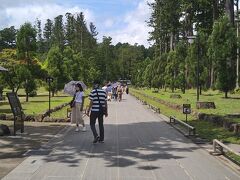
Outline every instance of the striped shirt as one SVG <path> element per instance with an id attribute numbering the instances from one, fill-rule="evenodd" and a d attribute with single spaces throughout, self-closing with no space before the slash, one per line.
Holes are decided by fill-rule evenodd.
<path id="1" fill-rule="evenodd" d="M 107 99 L 106 92 L 103 90 L 99 89 L 96 89 L 92 90 L 92 91 L 89 97 L 89 98 L 92 102 L 93 103 L 91 111 L 94 112 L 99 112 L 100 108 L 100 102 L 103 108 L 104 106 L 105 108 L 105 101 L 107 101 Z M 97 95 L 98 93 L 98 97 Z"/>

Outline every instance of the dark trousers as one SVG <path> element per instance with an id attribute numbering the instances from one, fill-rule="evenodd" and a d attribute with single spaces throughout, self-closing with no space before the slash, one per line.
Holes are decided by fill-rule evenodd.
<path id="1" fill-rule="evenodd" d="M 103 141 L 104 139 L 104 133 L 103 118 L 103 114 L 98 112 L 91 112 L 90 117 L 90 123 L 91 129 L 94 137 L 95 139 L 98 135 L 97 131 L 96 130 L 95 123 L 96 125 L 96 119 L 98 119 L 99 128 L 100 136 L 100 140 Z"/>

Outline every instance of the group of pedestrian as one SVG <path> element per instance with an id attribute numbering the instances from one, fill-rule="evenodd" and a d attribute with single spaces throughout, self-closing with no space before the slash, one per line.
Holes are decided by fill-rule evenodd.
<path id="1" fill-rule="evenodd" d="M 123 94 L 125 91 L 127 95 L 129 93 L 129 89 L 127 85 L 123 86 L 125 85 L 122 85 L 118 84 L 117 86 L 113 86 L 110 84 L 108 84 L 105 89 L 105 90 L 107 94 L 107 100 L 110 101 L 113 99 L 113 100 L 121 102 L 123 98 Z"/>
<path id="2" fill-rule="evenodd" d="M 99 80 L 94 82 L 94 87 L 89 97 L 90 102 L 89 107 L 86 114 L 89 118 L 90 116 L 90 125 L 94 138 L 93 142 L 94 144 L 98 142 L 100 143 L 104 143 L 104 127 L 103 122 L 104 116 L 106 117 L 108 116 L 107 95 L 106 91 L 100 88 L 100 84 Z M 84 132 L 86 131 L 86 127 L 83 118 L 82 109 L 83 111 L 84 97 L 84 93 L 81 84 L 75 84 L 76 92 L 73 97 L 73 99 L 70 104 L 72 109 L 71 118 L 71 122 L 76 124 L 76 131 L 77 133 L 80 129 L 79 128 L 79 124 L 83 125 L 81 130 Z M 98 133 L 95 126 L 96 122 L 96 120 L 98 120 L 99 128 L 99 135 Z"/>
<path id="3" fill-rule="evenodd" d="M 110 84 L 107 85 L 106 88 L 100 88 L 100 82 L 95 80 L 93 89 L 90 94 L 89 98 L 90 102 L 89 107 L 86 113 L 89 118 L 90 116 L 90 125 L 94 138 L 93 143 L 104 143 L 104 126 L 103 124 L 104 120 L 103 120 L 105 115 L 106 118 L 108 115 L 108 108 L 107 101 L 111 101 L 111 99 L 115 99 L 117 101 L 122 101 L 122 97 L 124 92 L 129 93 L 129 89 L 127 85 L 124 86 L 120 84 L 116 85 L 118 86 L 113 86 Z M 84 95 L 83 88 L 81 84 L 76 84 L 75 87 L 76 92 L 75 93 L 71 102 L 70 105 L 72 109 L 71 118 L 71 123 L 77 124 L 76 125 L 76 132 L 81 131 L 85 132 L 86 131 L 86 127 L 83 119 L 83 115 Z M 98 133 L 95 126 L 97 120 L 98 120 L 99 128 L 99 135 Z M 79 125 L 82 125 L 81 130 L 79 127 Z"/>

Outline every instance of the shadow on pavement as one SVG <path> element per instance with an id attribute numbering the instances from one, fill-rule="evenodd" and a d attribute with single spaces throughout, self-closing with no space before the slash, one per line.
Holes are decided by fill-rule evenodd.
<path id="1" fill-rule="evenodd" d="M 71 167 L 78 167 L 82 160 L 94 158 L 105 160 L 105 167 L 121 167 L 138 166 L 138 169 L 149 170 L 160 168 L 155 166 L 141 166 L 140 162 L 154 162 L 160 160 L 166 160 L 168 161 L 185 158 L 184 156 L 173 155 L 177 152 L 191 152 L 197 149 L 193 144 L 177 132 L 173 130 L 169 131 L 169 128 L 164 128 L 167 126 L 165 122 L 138 122 L 140 123 L 122 124 L 115 125 L 113 124 L 105 124 L 105 144 L 98 144 L 94 145 L 91 143 L 92 139 L 92 135 L 90 130 L 87 131 L 89 132 L 77 134 L 73 128 L 54 149 L 54 152 L 43 158 L 47 162 L 67 163 Z M 187 144 L 186 147 L 181 147 L 182 143 Z"/>

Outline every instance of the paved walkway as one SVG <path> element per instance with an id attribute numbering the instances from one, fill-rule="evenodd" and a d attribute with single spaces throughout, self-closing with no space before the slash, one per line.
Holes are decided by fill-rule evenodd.
<path id="1" fill-rule="evenodd" d="M 110 102 L 110 117 L 105 120 L 105 144 L 100 144 L 94 145 L 91 143 L 92 139 L 91 131 L 76 133 L 73 127 L 69 127 L 66 131 L 64 135 L 60 136 L 50 143 L 41 151 L 34 154 L 28 158 L 19 166 L 3 179 L 19 179 L 23 180 L 28 179 L 36 180 L 40 179 L 49 180 L 73 180 L 77 179 L 86 180 L 189 180 L 197 179 L 202 180 L 239 180 L 240 176 L 213 157 L 209 155 L 206 151 L 201 149 L 196 145 L 192 143 L 154 114 L 146 109 L 132 97 L 128 96 L 122 103 Z"/>

